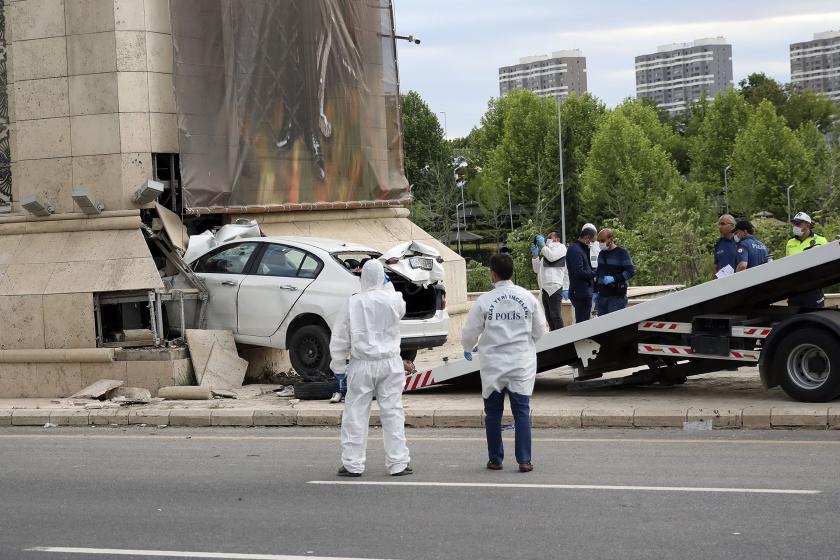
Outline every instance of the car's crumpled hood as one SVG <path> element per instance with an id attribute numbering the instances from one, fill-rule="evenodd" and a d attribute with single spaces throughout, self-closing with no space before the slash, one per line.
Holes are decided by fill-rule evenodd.
<path id="1" fill-rule="evenodd" d="M 197 235 L 190 236 L 188 245 L 183 258 L 185 262 L 190 263 L 214 248 L 228 241 L 240 238 L 260 237 L 262 233 L 257 222 L 252 220 L 244 223 L 227 224 L 223 226 L 214 234 L 209 230 Z"/>
<path id="2" fill-rule="evenodd" d="M 417 241 L 408 241 L 397 245 L 388 250 L 379 257 L 385 268 L 416 284 L 426 287 L 430 285 L 443 280 L 444 274 L 444 267 L 438 261 L 440 254 L 435 248 Z M 432 263 L 432 270 L 411 267 L 411 257 L 421 257 L 430 259 Z M 389 259 L 400 259 L 396 264 L 386 264 Z"/>

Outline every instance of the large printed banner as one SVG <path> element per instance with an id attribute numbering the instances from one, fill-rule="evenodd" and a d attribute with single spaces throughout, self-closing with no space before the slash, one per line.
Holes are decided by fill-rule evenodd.
<path id="1" fill-rule="evenodd" d="M 408 185 L 403 172 L 398 105 L 399 101 L 391 0 L 171 0 L 171 10 L 175 56 L 175 78 L 184 204 L 188 210 L 203 212 L 223 211 L 228 207 L 364 201 L 397 201 L 408 197 Z"/>

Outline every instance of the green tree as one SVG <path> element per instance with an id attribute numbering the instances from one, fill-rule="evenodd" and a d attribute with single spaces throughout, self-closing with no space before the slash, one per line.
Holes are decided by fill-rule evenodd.
<path id="1" fill-rule="evenodd" d="M 751 110 L 749 105 L 739 93 L 730 88 L 726 92 L 718 94 L 705 112 L 705 118 L 700 126 L 697 136 L 692 140 L 689 151 L 690 161 L 690 176 L 692 180 L 718 186 L 711 195 L 722 191 L 724 168 L 731 163 L 731 157 L 737 134 L 746 126 Z"/>
<path id="2" fill-rule="evenodd" d="M 616 107 L 616 111 L 627 117 L 629 121 L 639 126 L 652 143 L 661 147 L 668 153 L 679 171 L 683 173 L 688 173 L 688 146 L 682 137 L 676 134 L 669 121 L 666 112 L 657 109 L 655 103 L 647 99 L 633 99 L 629 98 Z"/>
<path id="3" fill-rule="evenodd" d="M 744 215 L 751 215 L 761 210 L 769 210 L 778 216 L 786 216 L 786 186 L 794 184 L 796 199 L 804 201 L 813 200 L 815 193 L 813 154 L 805 147 L 799 137 L 786 126 L 785 119 L 777 114 L 772 103 L 766 100 L 761 102 L 750 117 L 746 128 L 737 134 L 732 159 L 732 177 L 729 190 L 729 199 L 732 209 Z"/>
<path id="4" fill-rule="evenodd" d="M 825 94 L 801 89 L 796 87 L 792 84 L 788 84 L 787 88 L 789 95 L 786 103 L 780 112 L 785 118 L 789 127 L 796 130 L 808 123 L 812 123 L 822 133 L 829 133 L 834 129 L 835 125 L 840 119 L 840 108 Z"/>
<path id="5" fill-rule="evenodd" d="M 628 228 L 634 228 L 647 207 L 654 201 L 662 198 L 680 184 L 679 176 L 670 157 L 664 149 L 650 140 L 640 126 L 632 122 L 618 110 L 604 116 L 592 141 L 592 147 L 582 176 L 584 211 L 597 223 L 609 218 L 616 218 Z"/>
<path id="6" fill-rule="evenodd" d="M 739 82 L 740 92 L 744 99 L 754 107 L 757 107 L 763 101 L 768 101 L 779 111 L 784 107 L 787 102 L 787 96 L 781 84 L 762 73 L 752 73 Z"/>
<path id="7" fill-rule="evenodd" d="M 448 158 L 450 150 L 448 145 L 443 136 L 443 131 L 436 115 L 417 92 L 411 91 L 401 96 L 401 108 L 405 171 L 409 183 L 415 185 L 413 191 L 416 196 L 421 196 L 423 183 L 421 173 L 426 167 Z"/>

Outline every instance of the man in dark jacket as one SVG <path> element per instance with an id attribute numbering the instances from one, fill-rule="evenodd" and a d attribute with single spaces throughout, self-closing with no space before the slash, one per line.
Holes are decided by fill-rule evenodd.
<path id="1" fill-rule="evenodd" d="M 579 238 L 569 247 L 566 257 L 566 262 L 569 280 L 569 297 L 575 312 L 575 322 L 579 323 L 590 318 L 592 306 L 593 286 L 595 275 L 590 259 L 590 245 L 595 239 L 597 231 L 588 223 L 582 230 Z"/>
<path id="2" fill-rule="evenodd" d="M 597 238 L 600 248 L 596 278 L 596 285 L 595 289 L 598 295 L 596 306 L 598 316 L 625 308 L 627 303 L 627 282 L 634 276 L 636 271 L 629 253 L 623 248 L 616 244 L 612 230 L 605 228 L 599 232 Z"/>

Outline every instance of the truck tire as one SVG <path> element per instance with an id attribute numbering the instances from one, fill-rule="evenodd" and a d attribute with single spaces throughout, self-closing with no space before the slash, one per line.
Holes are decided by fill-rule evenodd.
<path id="1" fill-rule="evenodd" d="M 806 402 L 828 402 L 840 396 L 840 341 L 837 336 L 819 328 L 811 327 L 803 327 L 789 333 L 780 341 L 773 360 L 773 370 L 784 392 L 794 399 Z"/>
<path id="2" fill-rule="evenodd" d="M 289 346 L 290 360 L 293 367 L 298 374 L 305 378 L 310 376 L 314 373 L 329 372 L 330 356 L 329 348 L 330 334 L 328 329 L 320 325 L 305 325 L 294 332 L 290 339 Z"/>
<path id="3" fill-rule="evenodd" d="M 293 385 L 295 397 L 302 400 L 324 400 L 329 399 L 338 389 L 338 383 L 334 380 L 329 382 L 316 381 L 296 383 Z"/>

